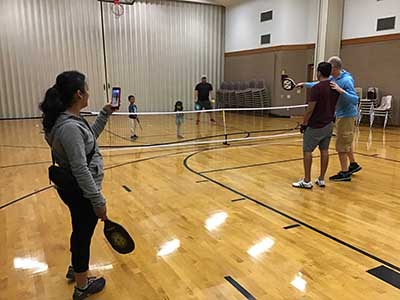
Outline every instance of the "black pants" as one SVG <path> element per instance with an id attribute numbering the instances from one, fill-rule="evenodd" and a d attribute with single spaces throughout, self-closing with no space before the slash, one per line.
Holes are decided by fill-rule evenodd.
<path id="1" fill-rule="evenodd" d="M 89 267 L 90 251 L 91 238 L 92 238 L 98 219 L 89 200 L 83 197 L 82 192 L 72 192 L 60 190 L 57 190 L 59 195 L 63 201 L 68 207 L 70 211 L 72 222 L 72 232 L 70 240 L 70 249 L 72 257 L 71 261 L 75 272 L 79 273 L 88 271 Z"/>

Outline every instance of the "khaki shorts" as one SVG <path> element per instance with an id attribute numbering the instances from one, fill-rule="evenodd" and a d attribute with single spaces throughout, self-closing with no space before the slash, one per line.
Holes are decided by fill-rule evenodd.
<path id="1" fill-rule="evenodd" d="M 336 143 L 336 148 L 337 152 L 350 152 L 352 148 L 352 145 L 354 136 L 355 118 L 353 117 L 350 117 L 346 118 L 340 118 L 336 119 L 336 136 L 337 134 Z"/>

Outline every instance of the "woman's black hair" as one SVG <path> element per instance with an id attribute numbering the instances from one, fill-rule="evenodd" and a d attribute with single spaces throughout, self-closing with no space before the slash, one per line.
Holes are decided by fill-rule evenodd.
<path id="1" fill-rule="evenodd" d="M 77 71 L 67 71 L 62 73 L 57 76 L 55 85 L 47 90 L 44 98 L 43 102 L 40 103 L 39 107 L 43 114 L 42 116 L 43 118 L 42 124 L 45 132 L 48 133 L 51 131 L 56 121 L 60 114 L 73 105 L 74 101 L 74 97 L 75 93 L 79 90 L 84 93 L 85 91 L 85 75 Z"/>
<path id="2" fill-rule="evenodd" d="M 175 107 L 174 111 L 176 112 L 177 111 L 182 111 L 183 109 L 183 105 L 182 101 L 178 100 L 177 102 L 176 100 Z"/>

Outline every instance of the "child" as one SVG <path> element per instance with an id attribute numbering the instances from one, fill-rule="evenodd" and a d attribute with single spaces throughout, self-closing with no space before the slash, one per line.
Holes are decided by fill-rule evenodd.
<path id="1" fill-rule="evenodd" d="M 182 134 L 182 125 L 184 121 L 184 114 L 178 112 L 183 111 L 183 105 L 182 101 L 178 100 L 175 104 L 175 108 L 174 111 L 177 112 L 176 115 L 177 134 L 177 137 L 180 138 L 184 138 Z"/>
<path id="2" fill-rule="evenodd" d="M 135 132 L 136 131 L 136 127 L 138 120 L 137 114 L 129 114 L 130 121 L 131 139 L 134 140 L 138 138 L 138 137 Z M 136 104 L 135 103 L 135 96 L 131 95 L 128 98 L 128 99 L 130 103 L 128 108 L 129 112 L 130 113 L 137 113 L 138 109 Z"/>

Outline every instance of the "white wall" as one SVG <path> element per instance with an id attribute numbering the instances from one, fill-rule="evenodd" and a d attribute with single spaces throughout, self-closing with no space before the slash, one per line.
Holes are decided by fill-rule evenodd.
<path id="1" fill-rule="evenodd" d="M 317 30 L 317 22 L 318 0 L 249 0 L 227 7 L 226 10 L 226 52 L 238 51 L 242 50 L 260 48 L 279 45 L 294 44 L 315 43 Z M 273 20 L 260 23 L 260 13 L 273 9 Z M 271 45 L 260 45 L 260 35 L 271 33 Z"/>
<path id="2" fill-rule="evenodd" d="M 380 35 L 400 33 L 400 0 L 383 0 L 379 1 L 375 0 L 345 0 L 343 31 L 343 39 L 347 39 Z M 395 30 L 376 31 L 377 21 L 378 18 L 391 17 L 396 16 Z"/>

